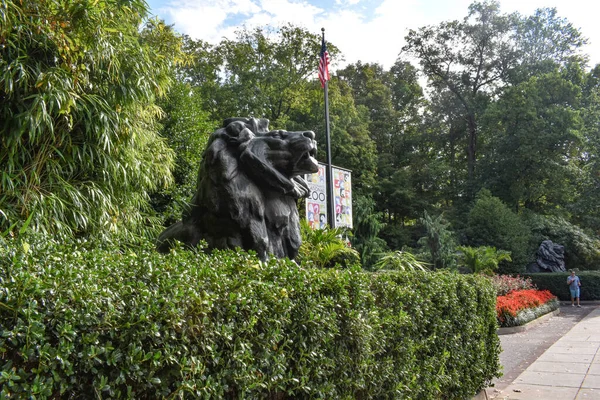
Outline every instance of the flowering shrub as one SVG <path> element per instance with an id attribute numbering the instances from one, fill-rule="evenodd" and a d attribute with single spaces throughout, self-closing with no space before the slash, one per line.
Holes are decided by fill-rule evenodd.
<path id="1" fill-rule="evenodd" d="M 513 291 L 505 295 L 497 297 L 496 309 L 498 318 L 502 326 L 507 318 L 515 318 L 518 312 L 525 309 L 538 307 L 556 298 L 552 293 L 547 290 L 542 290 L 529 289 L 525 290 L 519 290 Z"/>
<path id="2" fill-rule="evenodd" d="M 538 289 L 532 282 L 531 278 L 526 278 L 518 276 L 514 277 L 509 275 L 495 275 L 490 277 L 490 279 L 496 291 L 497 296 L 504 296 L 508 294 L 513 291 L 533 289 Z"/>

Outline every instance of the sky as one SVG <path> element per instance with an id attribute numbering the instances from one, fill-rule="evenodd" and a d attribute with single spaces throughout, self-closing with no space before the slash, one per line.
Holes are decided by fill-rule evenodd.
<path id="1" fill-rule="evenodd" d="M 341 51 L 344 59 L 332 60 L 333 68 L 339 68 L 358 61 L 382 64 L 387 70 L 392 66 L 405 42 L 404 38 L 410 29 L 416 29 L 428 25 L 435 25 L 443 21 L 461 20 L 466 16 L 472 0 L 147 0 L 153 14 L 169 24 L 173 24 L 176 31 L 215 44 L 225 37 L 233 40 L 236 29 L 242 26 L 278 26 L 288 23 L 303 27 L 317 34 L 321 34 L 321 28 L 325 28 L 326 40 L 336 45 Z M 525 16 L 531 15 L 536 9 L 546 7 L 556 8 L 559 16 L 565 18 L 581 31 L 590 42 L 582 51 L 590 56 L 590 66 L 600 63 L 600 35 L 599 18 L 600 4 L 586 0 L 500 0 L 501 13 L 517 11 Z"/>

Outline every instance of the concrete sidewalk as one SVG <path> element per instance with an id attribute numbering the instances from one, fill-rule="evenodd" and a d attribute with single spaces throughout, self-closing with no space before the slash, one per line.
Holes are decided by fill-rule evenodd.
<path id="1" fill-rule="evenodd" d="M 509 385 L 500 392 L 489 398 L 501 400 L 529 400 L 533 399 L 550 400 L 563 400 L 600 399 L 600 307 L 596 307 L 570 330 L 553 344 Z"/>

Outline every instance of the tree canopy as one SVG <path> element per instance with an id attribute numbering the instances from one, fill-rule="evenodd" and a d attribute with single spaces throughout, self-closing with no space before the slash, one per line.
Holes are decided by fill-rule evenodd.
<path id="1" fill-rule="evenodd" d="M 390 67 L 360 61 L 340 66 L 341 53 L 334 43 L 327 43 L 332 60 L 329 96 L 333 164 L 353 171 L 355 229 L 351 236 L 365 266 L 375 266 L 378 257 L 390 251 L 418 251 L 437 268 L 454 266 L 457 247 L 484 246 L 489 255 L 510 251 L 515 272 L 525 267 L 542 239 L 566 240 L 566 232 L 576 232 L 580 242 L 568 242 L 569 259 L 590 268 L 596 257 L 588 250 L 600 233 L 600 95 L 600 66 L 590 69 L 582 47 L 587 41 L 579 30 L 552 8 L 540 8 L 530 15 L 503 12 L 498 1 L 472 2 L 463 19 L 410 30 L 396 62 Z M 205 141 L 224 118 L 239 116 L 268 118 L 275 129 L 315 130 L 319 145 L 318 159 L 325 161 L 324 97 L 317 74 L 321 36 L 297 26 L 242 28 L 232 37 L 213 44 L 182 35 L 159 20 L 149 19 L 145 1 L 123 1 L 7 0 L 0 3 L 0 222 L 3 232 L 15 232 L 23 223 L 36 230 L 81 235 L 108 232 L 149 235 L 162 224 L 174 221 L 189 200 Z"/>

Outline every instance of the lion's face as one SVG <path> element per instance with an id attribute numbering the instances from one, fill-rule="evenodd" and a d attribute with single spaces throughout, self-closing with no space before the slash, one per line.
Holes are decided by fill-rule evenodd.
<path id="1" fill-rule="evenodd" d="M 283 174 L 289 177 L 318 172 L 318 163 L 315 158 L 317 150 L 314 131 L 303 131 L 293 132 L 277 130 L 278 131 L 271 131 L 256 137 L 255 140 L 263 140 L 268 144 L 265 155 L 274 168 Z"/>

